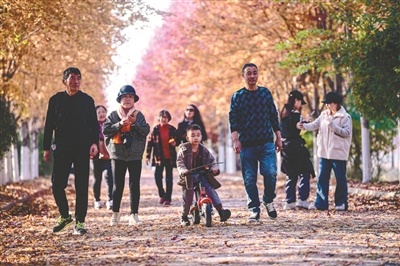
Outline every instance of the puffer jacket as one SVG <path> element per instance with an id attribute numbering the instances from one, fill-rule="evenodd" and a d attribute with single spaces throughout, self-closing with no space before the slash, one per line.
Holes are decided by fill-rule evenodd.
<path id="1" fill-rule="evenodd" d="M 193 155 L 191 143 L 187 142 L 188 143 L 181 144 L 177 156 L 177 169 L 179 173 L 179 179 L 177 184 L 184 187 L 189 190 L 193 190 L 193 181 L 191 175 L 183 176 L 183 173 L 187 171 L 192 169 L 193 163 Z M 218 164 L 217 166 L 215 158 L 204 145 L 200 143 L 199 146 L 199 153 L 202 157 L 202 165 L 206 165 L 215 164 L 211 166 L 211 170 L 219 169 Z M 205 175 L 209 181 L 215 190 L 221 186 L 212 173 Z M 218 172 L 216 175 L 219 175 L 219 170 Z"/>
<path id="2" fill-rule="evenodd" d="M 328 110 L 323 111 L 319 117 L 315 121 L 308 123 L 303 124 L 303 129 L 313 131 L 319 129 L 319 132 L 317 138 L 317 153 L 318 157 L 326 159 L 339 160 L 343 160 L 347 161 L 349 156 L 350 149 L 352 136 L 352 120 L 350 116 L 342 106 L 334 116 L 330 122 L 329 122 L 328 118 L 330 111 Z"/>
<path id="3" fill-rule="evenodd" d="M 150 126 L 146 121 L 144 115 L 140 112 L 137 114 L 135 123 L 131 126 L 130 131 L 132 138 L 132 145 L 128 148 L 124 147 L 123 144 L 117 144 L 113 143 L 113 137 L 117 132 L 121 130 L 119 123 L 121 119 L 119 117 L 117 111 L 113 111 L 107 118 L 103 125 L 103 133 L 105 137 L 106 146 L 110 156 L 110 159 L 121 160 L 126 161 L 141 160 L 143 157 L 146 141 L 146 137 L 150 130 Z"/>

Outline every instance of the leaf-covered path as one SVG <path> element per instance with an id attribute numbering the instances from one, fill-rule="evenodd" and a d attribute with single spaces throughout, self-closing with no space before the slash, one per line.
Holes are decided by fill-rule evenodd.
<path id="1" fill-rule="evenodd" d="M 330 198 L 332 207 L 330 211 L 313 211 L 303 210 L 283 211 L 284 195 L 284 179 L 279 177 L 275 204 L 279 217 L 275 220 L 268 219 L 265 209 L 262 209 L 261 220 L 258 224 L 248 224 L 245 193 L 241 176 L 221 176 L 219 179 L 223 185 L 218 191 L 225 207 L 231 209 L 232 217 L 225 223 L 220 223 L 218 215 L 214 215 L 212 227 L 208 228 L 201 224 L 184 227 L 179 225 L 180 199 L 180 188 L 176 184 L 176 173 L 175 175 L 172 205 L 167 207 L 159 204 L 152 170 L 143 169 L 141 185 L 141 198 L 139 215 L 143 223 L 140 227 L 128 227 L 129 202 L 126 185 L 121 212 L 122 216 L 120 225 L 116 227 L 109 227 L 111 212 L 105 209 L 94 211 L 92 192 L 91 188 L 86 228 L 90 231 L 84 236 L 72 235 L 73 225 L 59 234 L 53 234 L 51 230 L 55 223 L 58 215 L 50 189 L 49 179 L 39 179 L 26 185 L 27 194 L 37 192 L 24 203 L 22 201 L 9 210 L 1 212 L 0 259 L 1 265 L 23 264 L 36 265 L 128 265 L 136 264 L 149 265 L 209 265 L 213 264 L 262 265 L 268 264 L 289 265 L 400 265 L 400 227 L 399 198 L 377 199 L 364 196 L 350 195 L 349 204 L 350 212 L 334 212 L 333 207 L 333 192 Z M 67 189 L 72 213 L 74 210 L 74 188 L 70 185 Z M 310 197 L 310 201 L 316 197 L 314 188 Z M 7 200 L 2 198 L 1 206 L 3 210 Z M 102 200 L 105 200 L 105 188 L 103 183 Z M 23 189 L 15 189 L 14 193 L 24 193 Z"/>

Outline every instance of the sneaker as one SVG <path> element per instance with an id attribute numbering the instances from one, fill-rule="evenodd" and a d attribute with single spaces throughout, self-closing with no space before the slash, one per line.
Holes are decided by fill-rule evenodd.
<path id="1" fill-rule="evenodd" d="M 120 218 L 119 212 L 113 212 L 110 223 L 110 226 L 117 226 L 119 222 Z"/>
<path id="2" fill-rule="evenodd" d="M 256 212 L 251 212 L 251 213 L 248 219 L 248 222 L 258 222 L 260 217 L 260 213 Z"/>
<path id="3" fill-rule="evenodd" d="M 269 216 L 269 217 L 273 219 L 277 217 L 277 213 L 274 207 L 274 206 L 273 202 L 269 202 L 271 203 L 263 203 L 266 209 Z"/>
<path id="4" fill-rule="evenodd" d="M 107 201 L 106 204 L 107 210 L 111 210 L 113 206 L 113 201 L 111 200 Z"/>
<path id="5" fill-rule="evenodd" d="M 310 203 L 308 201 L 304 200 L 304 201 L 299 199 L 296 203 L 296 207 L 304 208 L 305 209 L 309 209 Z"/>
<path id="6" fill-rule="evenodd" d="M 80 222 L 79 222 L 75 225 L 74 232 L 73 234 L 76 235 L 82 235 L 87 233 L 87 231 L 84 227 L 84 223 Z"/>
<path id="7" fill-rule="evenodd" d="M 313 204 L 309 205 L 309 208 L 307 209 L 312 210 L 317 210 L 316 206 Z"/>
<path id="8" fill-rule="evenodd" d="M 190 222 L 187 216 L 182 216 L 180 220 L 180 224 L 184 226 L 190 226 Z"/>
<path id="9" fill-rule="evenodd" d="M 297 204 L 295 202 L 289 203 L 285 202 L 283 209 L 286 210 L 291 210 L 296 209 Z"/>
<path id="10" fill-rule="evenodd" d="M 101 201 L 95 201 L 94 204 L 94 208 L 97 210 L 103 207 L 103 206 Z"/>
<path id="11" fill-rule="evenodd" d="M 167 200 L 164 202 L 164 205 L 168 205 L 167 206 L 171 205 L 171 202 Z"/>
<path id="12" fill-rule="evenodd" d="M 59 232 L 65 229 L 65 228 L 73 223 L 73 220 L 71 215 L 68 216 L 70 217 L 64 218 L 61 215 L 58 219 L 58 221 L 55 227 L 53 227 L 53 233 Z"/>
<path id="13" fill-rule="evenodd" d="M 143 223 L 139 220 L 138 214 L 130 214 L 129 221 L 129 225 L 131 226 L 135 225 L 139 225 Z"/>
<path id="14" fill-rule="evenodd" d="M 231 211 L 228 209 L 223 209 L 218 212 L 220 216 L 220 222 L 224 222 L 228 220 L 229 219 L 231 215 Z"/>
<path id="15" fill-rule="evenodd" d="M 346 211 L 346 209 L 345 204 L 341 204 L 343 205 L 336 206 L 335 210 L 338 211 Z"/>
<path id="16" fill-rule="evenodd" d="M 160 198 L 159 201 L 160 204 L 162 204 L 166 201 L 165 200 L 164 198 Z"/>

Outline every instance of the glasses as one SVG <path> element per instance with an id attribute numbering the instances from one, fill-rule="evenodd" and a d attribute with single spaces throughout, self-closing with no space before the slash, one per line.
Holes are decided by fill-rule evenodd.
<path id="1" fill-rule="evenodd" d="M 194 109 L 188 108 L 187 107 L 186 111 L 193 112 L 194 112 Z"/>

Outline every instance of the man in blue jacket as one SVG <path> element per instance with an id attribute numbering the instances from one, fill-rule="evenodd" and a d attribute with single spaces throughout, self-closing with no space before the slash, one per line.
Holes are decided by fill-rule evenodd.
<path id="1" fill-rule="evenodd" d="M 76 222 L 74 233 L 81 235 L 87 232 L 84 225 L 88 204 L 88 192 L 90 156 L 95 156 L 98 151 L 97 144 L 99 141 L 99 129 L 94 102 L 93 98 L 80 90 L 82 74 L 78 68 L 70 67 L 63 72 L 63 83 L 66 88 L 64 92 L 59 92 L 50 98 L 47 111 L 44 135 L 44 161 L 50 162 L 51 153 L 50 148 L 52 149 L 54 158 L 52 178 L 52 189 L 54 197 L 60 213 L 60 216 L 56 225 L 53 229 L 54 233 L 61 231 L 74 222 L 70 212 L 65 190 L 67 186 L 71 167 L 74 165 L 76 200 L 75 216 Z M 55 140 L 52 145 L 53 132 L 55 136 Z"/>
<path id="2" fill-rule="evenodd" d="M 273 204 L 273 200 L 276 196 L 275 192 L 277 171 L 275 151 L 279 152 L 282 147 L 278 113 L 270 91 L 264 87 L 257 86 L 258 76 L 258 67 L 252 63 L 247 63 L 242 68 L 242 76 L 245 83 L 245 87 L 235 92 L 232 97 L 229 115 L 230 128 L 232 133 L 233 144 L 233 148 L 236 153 L 240 155 L 242 166 L 242 172 L 247 198 L 247 206 L 250 212 L 249 222 L 259 221 L 260 215 L 260 203 L 257 185 L 258 163 L 260 164 L 260 172 L 263 177 L 264 185 L 263 205 L 264 205 L 270 218 L 276 218 L 277 214 Z M 274 146 L 274 132 L 276 137 Z"/>

